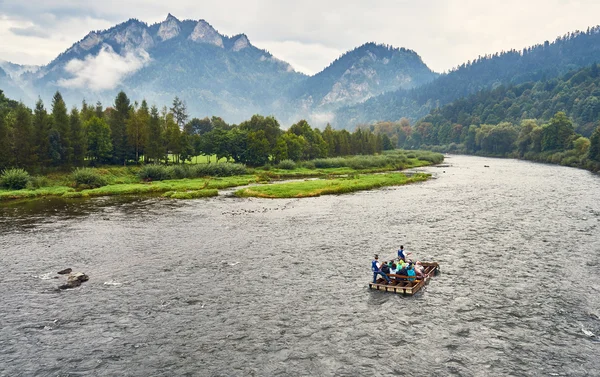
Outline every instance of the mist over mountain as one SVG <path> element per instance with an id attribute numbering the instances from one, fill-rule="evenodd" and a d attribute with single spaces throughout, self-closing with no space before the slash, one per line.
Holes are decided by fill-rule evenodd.
<path id="1" fill-rule="evenodd" d="M 231 122 L 239 122 L 257 113 L 275 115 L 285 126 L 306 117 L 316 125 L 322 125 L 333 117 L 332 111 L 342 106 L 355 104 L 391 90 L 412 88 L 433 80 L 437 75 L 428 68 L 414 51 L 369 43 L 359 47 L 343 55 L 317 75 L 310 77 L 295 71 L 291 65 L 278 59 L 268 52 L 253 46 L 246 35 L 224 36 L 206 21 L 180 20 L 170 14 L 163 22 L 149 25 L 134 18 L 106 30 L 91 32 L 44 67 L 26 67 L 6 62 L 0 75 L 0 85 L 7 95 L 31 105 L 40 97 L 47 102 L 58 89 L 69 105 L 79 105 L 84 98 L 89 104 L 99 101 L 108 106 L 112 104 L 118 91 L 123 90 L 134 100 L 146 99 L 157 106 L 169 105 L 176 95 L 185 101 L 191 115 L 201 117 L 214 115 L 223 117 Z"/>
<path id="2" fill-rule="evenodd" d="M 401 90 L 389 92 L 361 103 L 337 109 L 333 124 L 340 128 L 351 128 L 360 123 L 370 123 L 381 120 L 396 120 L 405 117 L 414 121 L 426 115 L 433 109 L 458 99 L 478 92 L 485 89 L 491 89 L 504 84 L 518 84 L 530 81 L 535 81 L 558 77 L 568 72 L 600 61 L 600 27 L 596 26 L 584 32 L 574 32 L 558 38 L 553 42 L 546 42 L 519 51 L 515 50 L 487 55 L 465 63 L 448 73 L 427 84 L 412 90 Z"/>

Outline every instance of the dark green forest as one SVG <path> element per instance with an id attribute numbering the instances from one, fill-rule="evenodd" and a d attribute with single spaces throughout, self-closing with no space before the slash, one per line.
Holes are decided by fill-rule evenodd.
<path id="1" fill-rule="evenodd" d="M 83 101 L 81 108 L 73 107 L 69 112 L 60 92 L 55 93 L 49 110 L 40 99 L 33 110 L 20 103 L 7 99 L 0 90 L 0 169 L 15 167 L 34 172 L 44 172 L 50 170 L 66 170 L 76 167 L 108 164 L 121 165 L 148 163 L 184 163 L 199 155 L 213 156 L 252 166 L 260 166 L 285 160 L 299 161 L 327 157 L 377 153 L 385 149 L 391 149 L 392 145 L 387 135 L 379 135 L 360 129 L 352 133 L 345 130 L 334 130 L 329 126 L 322 131 L 301 120 L 284 132 L 275 118 L 257 115 L 237 125 L 230 125 L 219 117 L 189 119 L 185 103 L 176 97 L 169 108 L 149 107 L 145 100 L 140 103 L 132 102 L 124 92 L 118 93 L 112 106 L 104 108 L 102 104 L 90 105 Z"/>
<path id="2" fill-rule="evenodd" d="M 373 98 L 361 104 L 342 108 L 337 111 L 334 124 L 339 128 L 348 127 L 360 123 L 371 123 L 383 120 L 397 120 L 405 116 L 413 122 L 427 115 L 431 110 L 486 89 L 492 89 L 500 85 L 511 85 L 529 82 L 543 81 L 563 75 L 570 71 L 584 67 L 600 61 L 600 25 L 584 31 L 578 31 L 559 37 L 552 43 L 548 42 L 519 50 L 512 50 L 478 57 L 459 66 L 428 84 L 411 90 L 401 90 L 384 94 Z"/>
<path id="3" fill-rule="evenodd" d="M 382 122 L 361 128 L 380 134 L 387 134 L 395 146 L 407 148 L 423 148 L 441 151 L 520 158 L 599 170 L 600 158 L 600 71 L 597 63 L 588 67 L 570 72 L 558 78 L 516 85 L 500 86 L 492 90 L 485 90 L 434 110 L 411 127 L 407 118 L 397 122 Z"/>

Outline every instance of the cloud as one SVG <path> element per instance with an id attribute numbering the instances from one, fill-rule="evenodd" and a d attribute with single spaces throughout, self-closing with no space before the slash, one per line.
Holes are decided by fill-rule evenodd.
<path id="1" fill-rule="evenodd" d="M 94 91 L 98 91 L 114 89 L 127 76 L 137 71 L 150 62 L 150 56 L 146 51 L 141 49 L 133 51 L 128 51 L 124 56 L 118 54 L 108 45 L 104 45 L 96 56 L 89 56 L 84 59 L 86 60 L 74 59 L 66 63 L 65 70 L 73 76 L 72 78 L 59 80 L 58 85 L 67 88 L 90 89 Z"/>
<path id="2" fill-rule="evenodd" d="M 244 33 L 259 47 L 267 48 L 273 55 L 289 62 L 299 71 L 313 73 L 320 71 L 339 55 L 337 51 L 344 52 L 371 41 L 415 50 L 431 68 L 437 71 L 444 71 L 484 54 L 513 48 L 518 49 L 543 42 L 577 29 L 584 30 L 599 23 L 600 3 L 596 0 L 507 0 L 500 2 L 473 0 L 381 0 L 370 2 L 362 0 L 307 0 L 300 2 L 287 2 L 279 0 L 228 0 L 221 2 L 203 2 L 199 7 L 197 0 L 173 0 L 166 2 L 149 2 L 145 0 L 107 0 L 101 1 L 59 0 L 30 1 L 16 0 L 0 0 L 0 57 L 20 63 L 39 64 L 46 63 L 92 30 L 108 28 L 131 17 L 150 23 L 162 21 L 168 12 L 182 19 L 205 19 L 221 33 L 229 35 Z M 49 33 L 52 39 L 44 39 L 15 35 L 8 30 L 7 26 L 24 28 L 32 24 Z M 294 51 L 294 43 L 299 49 Z"/>
<path id="3" fill-rule="evenodd" d="M 322 70 L 327 65 L 339 57 L 345 51 L 338 49 L 332 48 L 319 44 L 304 43 L 296 41 L 288 41 L 280 42 L 279 41 L 257 41 L 253 43 L 256 47 L 264 49 L 274 54 L 275 57 L 289 63 L 296 71 L 308 74 L 313 74 Z"/>
<path id="4" fill-rule="evenodd" d="M 34 26 L 30 26 L 28 27 L 21 28 L 17 27 L 11 27 L 10 26 L 9 31 L 18 36 L 30 36 L 42 38 L 49 38 L 50 36 L 45 32 L 39 28 Z"/>

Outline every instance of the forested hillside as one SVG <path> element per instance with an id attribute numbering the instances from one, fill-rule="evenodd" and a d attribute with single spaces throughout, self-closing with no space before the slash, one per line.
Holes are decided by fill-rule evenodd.
<path id="1" fill-rule="evenodd" d="M 346 53 L 332 63 L 322 71 L 313 76 L 309 77 L 292 88 L 291 94 L 292 100 L 301 100 L 301 106 L 328 109 L 334 109 L 340 106 L 360 102 L 385 92 L 400 89 L 408 89 L 420 86 L 431 81 L 439 75 L 431 71 L 423 62 L 421 58 L 416 52 L 403 48 L 396 48 L 371 42 L 356 48 Z"/>
<path id="2" fill-rule="evenodd" d="M 507 156 L 588 168 L 592 170 L 600 170 L 600 70 L 596 63 L 589 67 L 570 72 L 562 77 L 517 85 L 500 86 L 492 90 L 485 90 L 432 111 L 412 127 L 406 118 L 398 122 L 381 122 L 361 128 L 388 135 L 395 146 L 407 148 L 424 148 L 439 151 L 466 153 L 493 156 Z"/>
<path id="3" fill-rule="evenodd" d="M 489 89 L 501 85 L 518 84 L 530 81 L 545 80 L 563 75 L 572 70 L 600 62 L 600 27 L 596 26 L 584 32 L 574 32 L 558 38 L 552 43 L 547 42 L 518 51 L 514 50 L 481 57 L 460 66 L 430 83 L 409 91 L 402 90 L 375 97 L 361 104 L 342 108 L 336 112 L 335 126 L 339 128 L 350 128 L 359 123 L 368 123 L 385 120 L 398 120 L 405 117 L 414 121 L 423 117 L 433 109 L 484 89 Z"/>
<path id="4" fill-rule="evenodd" d="M 596 63 L 591 66 L 570 72 L 562 77 L 517 85 L 500 86 L 493 90 L 485 90 L 473 95 L 457 100 L 450 104 L 434 110 L 421 121 L 433 123 L 437 128 L 448 128 L 455 124 L 465 125 L 496 124 L 502 122 L 518 123 L 522 120 L 534 118 L 543 121 L 547 121 L 556 113 L 560 111 L 564 112 L 573 120 L 575 131 L 588 138 L 598 125 L 600 114 L 600 69 Z M 446 136 L 450 134 L 446 131 L 440 131 L 434 144 L 447 144 L 453 141 Z"/>

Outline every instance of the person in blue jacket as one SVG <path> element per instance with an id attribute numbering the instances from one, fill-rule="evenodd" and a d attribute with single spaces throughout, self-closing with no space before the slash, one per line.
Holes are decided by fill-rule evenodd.
<path id="1" fill-rule="evenodd" d="M 407 268 L 407 276 L 409 276 L 408 280 L 410 281 L 414 281 L 415 279 L 416 273 L 415 271 L 412 263 L 411 262 Z"/>
<path id="2" fill-rule="evenodd" d="M 398 251 L 398 259 L 403 261 L 407 261 L 407 258 L 408 254 L 412 254 L 408 252 L 405 252 L 404 247 L 405 246 L 401 245 L 399 250 Z"/>
<path id="3" fill-rule="evenodd" d="M 381 270 L 381 265 L 379 261 L 378 260 L 378 255 L 376 254 L 373 261 L 372 262 L 373 280 L 373 284 L 376 284 L 377 279 L 377 275 L 380 275 L 387 281 L 388 285 L 391 281 L 387 275 L 382 271 Z"/>

